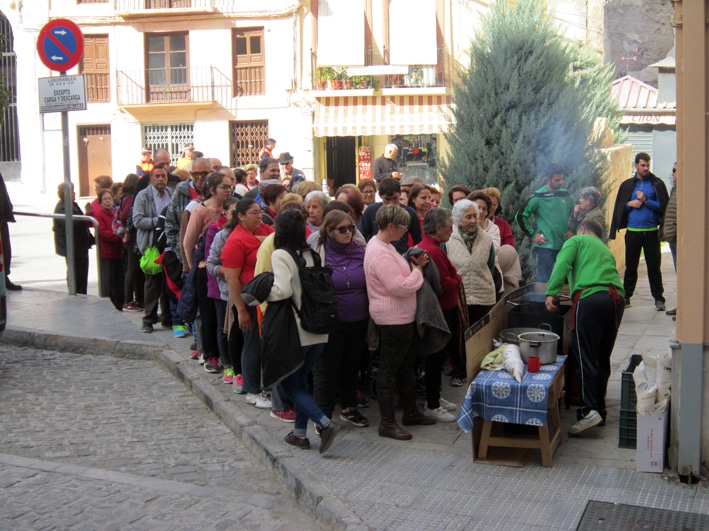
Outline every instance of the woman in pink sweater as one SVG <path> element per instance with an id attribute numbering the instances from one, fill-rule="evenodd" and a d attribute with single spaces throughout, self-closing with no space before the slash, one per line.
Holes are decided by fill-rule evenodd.
<path id="1" fill-rule="evenodd" d="M 375 218 L 379 231 L 368 243 L 365 253 L 364 264 L 369 302 L 370 316 L 379 327 L 380 335 L 379 367 L 377 377 L 377 392 L 381 415 L 381 421 L 378 431 L 380 436 L 401 440 L 409 440 L 413 436 L 397 424 L 395 417 L 394 401 L 395 385 L 399 392 L 404 411 L 403 425 L 434 425 L 435 420 L 422 414 L 416 406 L 414 388 L 415 384 L 414 367 L 417 350 L 415 325 L 416 293 L 423 283 L 422 267 L 428 263 L 429 258 L 427 252 L 410 259 L 411 264 L 397 252 L 391 242 L 401 239 L 408 229 L 410 218 L 406 210 L 397 205 L 388 205 L 380 208 Z"/>

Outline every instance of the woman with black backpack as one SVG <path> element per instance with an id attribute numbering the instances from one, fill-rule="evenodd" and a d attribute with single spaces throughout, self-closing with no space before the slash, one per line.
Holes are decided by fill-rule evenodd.
<path id="1" fill-rule="evenodd" d="M 308 418 L 314 422 L 320 432 L 321 442 L 319 452 L 324 453 L 331 445 L 340 428 L 323 413 L 308 393 L 307 386 L 308 374 L 316 363 L 328 339 L 327 333 L 316 333 L 305 330 L 297 309 L 303 310 L 303 291 L 300 274 L 300 268 L 311 268 L 315 265 L 319 265 L 319 258 L 306 242 L 305 218 L 300 210 L 290 209 L 281 212 L 276 219 L 275 251 L 272 256 L 273 284 L 267 300 L 271 303 L 282 301 L 295 307 L 290 311 L 296 324 L 302 357 L 302 365 L 280 381 L 280 387 L 294 403 L 296 416 L 294 429 L 284 438 L 287 443 L 303 449 L 310 449 L 310 443 L 306 436 Z M 267 313 L 274 310 L 273 304 L 269 304 Z M 270 354 L 264 351 L 264 358 Z"/>

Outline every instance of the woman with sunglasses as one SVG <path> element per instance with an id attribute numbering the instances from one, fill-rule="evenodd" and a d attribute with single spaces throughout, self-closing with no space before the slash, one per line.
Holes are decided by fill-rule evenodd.
<path id="1" fill-rule="evenodd" d="M 197 268 L 194 274 L 195 286 L 201 319 L 201 338 L 205 372 L 216 374 L 221 372 L 220 357 L 217 335 L 217 318 L 214 304 L 208 296 L 206 261 L 204 241 L 198 243 L 212 224 L 225 222 L 224 202 L 231 196 L 233 189 L 233 183 L 231 178 L 220 173 L 214 173 L 208 176 L 202 188 L 202 196 L 206 199 L 192 210 L 182 243 L 189 269 Z M 184 327 L 173 326 L 175 337 L 185 337 L 186 333 Z"/>
<path id="2" fill-rule="evenodd" d="M 326 215 L 320 228 L 319 236 L 312 247 L 321 255 L 321 263 L 333 269 L 333 280 L 338 297 L 338 314 L 340 325 L 329 333 L 328 342 L 314 369 L 314 397 L 318 406 L 328 417 L 332 416 L 338 396 L 341 410 L 340 419 L 358 427 L 368 427 L 370 422 L 357 409 L 357 385 L 360 362 L 365 350 L 369 314 L 364 267 L 365 246 L 354 238 L 356 227 L 353 219 L 346 213 L 340 210 L 332 210 Z"/>

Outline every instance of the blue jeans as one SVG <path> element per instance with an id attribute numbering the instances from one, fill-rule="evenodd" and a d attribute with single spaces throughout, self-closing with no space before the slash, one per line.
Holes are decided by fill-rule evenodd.
<path id="1" fill-rule="evenodd" d="M 314 345 L 302 347 L 304 362 L 300 369 L 283 380 L 280 384 L 280 389 L 293 401 L 296 416 L 293 434 L 302 437 L 306 436 L 308 419 L 313 420 L 320 429 L 331 421 L 317 406 L 307 390 L 307 381 L 308 375 L 322 352 L 325 344 L 321 343 Z"/>
<path id="2" fill-rule="evenodd" d="M 537 258 L 537 271 L 534 281 L 539 282 L 546 283 L 549 279 L 555 263 L 558 254 L 561 249 L 552 249 L 539 247 L 535 247 L 535 251 Z"/>

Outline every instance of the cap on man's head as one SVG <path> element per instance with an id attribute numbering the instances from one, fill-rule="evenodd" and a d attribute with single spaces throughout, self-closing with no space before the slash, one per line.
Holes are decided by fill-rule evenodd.
<path id="1" fill-rule="evenodd" d="M 284 152 L 280 153 L 279 158 L 278 160 L 279 164 L 286 164 L 293 161 L 294 160 L 292 156 L 291 156 L 289 152 Z"/>
<path id="2" fill-rule="evenodd" d="M 144 147 L 141 152 L 142 155 L 151 154 L 152 154 L 152 150 L 150 148 L 146 147 Z"/>

